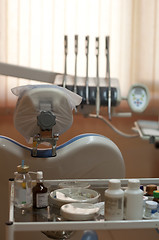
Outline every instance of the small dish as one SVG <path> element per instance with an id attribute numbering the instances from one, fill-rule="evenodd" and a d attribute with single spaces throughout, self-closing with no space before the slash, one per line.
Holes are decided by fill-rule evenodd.
<path id="1" fill-rule="evenodd" d="M 60 182 L 58 186 L 60 187 L 58 188 L 79 188 L 77 187 L 82 188 L 89 188 L 90 186 L 90 184 L 86 182 L 76 181 L 63 181 L 61 182 Z"/>
<path id="2" fill-rule="evenodd" d="M 60 211 L 61 215 L 64 219 L 71 220 L 80 221 L 87 220 L 91 220 L 95 218 L 99 213 L 100 208 L 91 203 L 69 203 L 71 204 L 66 204 L 61 207 Z"/>
<path id="3" fill-rule="evenodd" d="M 51 192 L 50 195 L 51 202 L 52 204 L 57 206 L 60 207 L 65 204 L 70 203 L 76 202 L 91 203 L 96 203 L 99 201 L 100 195 L 97 191 L 91 189 L 83 188 L 61 188 L 63 189 L 58 189 L 54 191 Z"/>

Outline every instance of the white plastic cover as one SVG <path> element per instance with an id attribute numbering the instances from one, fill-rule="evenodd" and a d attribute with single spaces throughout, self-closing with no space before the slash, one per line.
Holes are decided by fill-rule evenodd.
<path id="1" fill-rule="evenodd" d="M 73 120 L 72 110 L 81 103 L 82 97 L 70 91 L 65 88 L 54 85 L 25 85 L 27 86 L 22 86 L 11 89 L 12 93 L 18 96 L 18 100 L 14 114 L 14 123 L 15 127 L 26 139 L 30 144 L 32 141 L 34 136 L 40 132 L 39 126 L 37 124 L 37 117 L 41 111 L 50 110 L 56 117 L 56 123 L 53 127 L 53 133 L 61 135 L 63 133 L 71 127 Z"/>

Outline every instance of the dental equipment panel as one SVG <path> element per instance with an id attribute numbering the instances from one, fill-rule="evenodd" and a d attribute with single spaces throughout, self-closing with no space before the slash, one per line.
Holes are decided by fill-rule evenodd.
<path id="1" fill-rule="evenodd" d="M 145 111 L 149 103 L 150 98 L 148 89 L 145 85 L 141 84 L 136 84 L 131 87 L 126 97 L 121 96 L 119 80 L 111 77 L 110 70 L 110 36 L 105 36 L 106 76 L 101 78 L 99 75 L 99 55 L 102 50 L 101 48 L 99 53 L 100 40 L 98 36 L 95 39 L 95 47 L 96 69 L 96 77 L 89 77 L 89 63 L 90 41 L 92 41 L 88 35 L 85 38 L 86 72 L 85 77 L 81 77 L 77 75 L 78 69 L 78 62 L 77 62 L 79 50 L 79 43 L 82 39 L 77 35 L 74 36 L 74 51 L 75 55 L 74 76 L 68 74 L 67 69 L 68 48 L 68 44 L 69 40 L 67 34 L 64 37 L 64 74 L 60 73 L 44 71 L 40 70 L 17 66 L 9 64 L 0 63 L 0 73 L 7 76 L 19 77 L 23 78 L 36 80 L 54 84 L 60 86 L 64 87 L 72 92 L 76 93 L 82 97 L 82 101 L 80 106 L 74 109 L 86 117 L 97 118 L 103 121 L 117 133 L 125 137 L 137 137 L 141 136 L 140 130 L 136 126 L 131 129 L 136 132 L 133 134 L 128 134 L 117 129 L 111 122 L 112 117 L 130 117 L 132 114 L 132 112 L 139 113 Z M 119 106 L 122 100 L 126 100 L 131 110 L 130 112 L 116 112 L 117 106 Z M 107 112 L 108 118 L 100 115 L 100 107 L 107 107 Z M 34 142 L 35 142 L 35 155 L 36 153 L 36 146 L 42 141 L 37 138 Z M 55 134 L 53 145 L 56 145 L 58 138 L 58 134 Z M 45 120 L 43 112 L 40 118 L 39 124 L 41 124 L 41 119 Z M 54 117 L 47 113 L 47 117 L 53 120 Z M 53 155 L 56 155 L 55 151 L 53 149 Z M 150 140 L 154 136 L 149 136 Z M 56 128 L 56 125 L 53 126 Z"/>
<path id="2" fill-rule="evenodd" d="M 78 40 L 78 35 L 75 35 L 75 40 L 74 38 L 75 46 L 74 50 L 75 54 L 75 72 L 74 76 L 67 75 L 67 66 L 68 44 L 68 36 L 64 36 L 64 75 L 61 81 L 61 76 L 56 76 L 54 83 L 61 86 L 65 87 L 70 90 L 75 92 L 82 97 L 82 107 L 83 111 L 80 109 L 79 111 L 83 113 L 84 115 L 88 115 L 90 111 L 92 112 L 94 108 L 87 108 L 83 105 L 88 105 L 95 106 L 97 117 L 100 112 L 100 106 L 108 106 L 109 119 L 111 119 L 111 107 L 117 106 L 121 100 L 119 84 L 117 79 L 110 79 L 110 74 L 109 51 L 109 39 L 108 35 L 105 39 L 106 63 L 106 78 L 101 78 L 99 75 L 99 47 L 100 43 L 99 41 L 99 37 L 95 37 L 95 45 L 96 67 L 96 77 L 93 78 L 89 77 L 89 71 L 88 73 L 89 65 L 89 44 L 90 40 L 89 36 L 85 36 L 85 44 L 86 66 L 86 77 L 78 77 L 77 72 Z M 114 84 L 115 81 L 115 86 Z"/>
<path id="3" fill-rule="evenodd" d="M 84 37 L 85 42 L 86 68 L 86 72 L 85 77 L 78 76 L 78 65 L 79 43 L 82 39 L 77 35 L 74 36 L 74 51 L 75 55 L 74 66 L 74 76 L 68 74 L 67 63 L 68 53 L 69 55 L 68 48 L 69 40 L 67 34 L 64 37 L 64 74 L 55 73 L 51 73 L 46 71 L 42 71 L 37 69 L 30 69 L 22 67 L 12 65 L 8 64 L 0 63 L 0 74 L 7 75 L 16 77 L 20 77 L 28 79 L 33 79 L 37 80 L 56 84 L 76 93 L 82 97 L 81 106 L 76 109 L 85 116 L 98 118 L 103 120 L 103 116 L 100 115 L 100 107 L 107 107 L 108 119 L 109 120 L 116 116 L 123 117 L 127 117 L 131 116 L 132 112 L 116 112 L 115 110 L 117 106 L 119 106 L 122 100 L 127 100 L 131 110 L 136 113 L 140 113 L 144 111 L 148 105 L 149 101 L 149 93 L 148 89 L 145 85 L 141 84 L 133 85 L 129 91 L 128 96 L 122 98 L 121 94 L 119 80 L 111 77 L 110 70 L 110 36 L 105 36 L 106 76 L 101 78 L 99 75 L 99 59 L 102 48 L 99 52 L 100 44 L 100 38 L 96 37 L 94 42 L 95 46 L 95 52 L 94 56 L 96 59 L 96 77 L 89 77 L 89 59 L 90 41 L 92 41 L 89 36 Z M 107 123 L 107 119 L 105 117 L 103 122 Z M 136 136 L 140 136 L 137 133 Z"/>

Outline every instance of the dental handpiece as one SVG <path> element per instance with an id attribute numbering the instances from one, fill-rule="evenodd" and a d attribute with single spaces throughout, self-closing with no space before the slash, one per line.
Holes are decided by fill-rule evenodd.
<path id="1" fill-rule="evenodd" d="M 89 36 L 86 36 L 85 41 L 85 47 L 86 61 L 86 84 L 85 82 L 86 88 L 86 104 L 89 104 L 89 84 L 88 80 L 89 82 L 88 78 L 88 74 L 89 60 Z"/>
<path id="2" fill-rule="evenodd" d="M 66 34 L 64 37 L 64 58 L 65 56 L 64 65 L 64 71 L 63 84 L 62 84 L 64 88 L 66 86 L 66 82 L 67 68 L 67 61 L 68 47 L 68 37 Z"/>
<path id="3" fill-rule="evenodd" d="M 108 79 L 108 117 L 110 121 L 111 119 L 111 85 L 110 72 L 110 68 L 109 53 L 109 36 L 106 36 L 106 45 L 105 43 L 106 49 L 106 79 Z"/>
<path id="4" fill-rule="evenodd" d="M 75 69 L 74 84 L 74 92 L 77 93 L 77 62 L 78 48 L 78 35 L 75 35 L 75 51 L 74 49 L 75 53 Z"/>
<path id="5" fill-rule="evenodd" d="M 96 53 L 96 78 L 97 82 L 96 89 L 96 115 L 99 116 L 100 110 L 100 94 L 99 79 L 99 37 L 96 37 L 96 43 L 95 41 L 96 45 L 95 47 Z"/>

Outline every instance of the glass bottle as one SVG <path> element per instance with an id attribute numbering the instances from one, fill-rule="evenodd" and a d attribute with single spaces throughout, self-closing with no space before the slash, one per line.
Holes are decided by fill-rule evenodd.
<path id="1" fill-rule="evenodd" d="M 34 186 L 32 190 L 33 196 L 33 208 L 46 208 L 48 205 L 48 191 L 47 187 L 44 186 L 43 181 L 43 173 L 42 171 L 38 171 L 37 174 L 37 182 L 35 186 Z"/>
<path id="2" fill-rule="evenodd" d="M 154 196 L 153 195 L 153 191 L 156 191 L 157 189 L 157 185 L 151 184 L 146 186 L 146 191 L 145 196 L 147 196 L 149 200 L 153 200 Z"/>
<path id="3" fill-rule="evenodd" d="M 23 164 L 18 166 L 17 167 L 17 172 L 15 172 L 14 187 L 14 203 L 15 207 L 20 208 L 30 208 L 32 205 L 32 180 L 29 173 L 29 166 Z"/>

